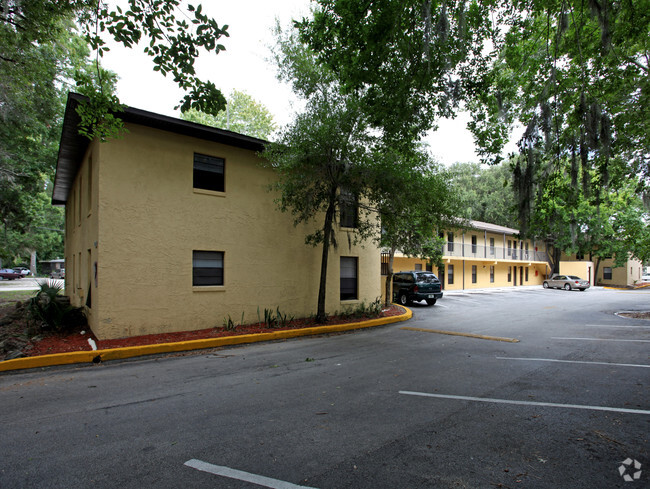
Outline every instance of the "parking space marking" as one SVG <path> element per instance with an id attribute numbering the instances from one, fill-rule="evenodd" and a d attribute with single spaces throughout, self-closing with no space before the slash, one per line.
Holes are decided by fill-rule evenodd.
<path id="1" fill-rule="evenodd" d="M 286 482 L 234 469 L 228 467 L 215 465 L 195 459 L 191 459 L 183 465 L 205 472 L 220 476 L 252 483 L 264 487 L 275 489 L 315 489 Z"/>
<path id="2" fill-rule="evenodd" d="M 434 333 L 446 335 L 450 335 L 459 336 L 482 339 L 496 341 L 516 343 L 520 341 L 518 339 L 499 337 L 489 336 L 470 333 L 459 332 L 449 331 L 430 329 L 410 327 L 401 327 L 400 329 L 404 330 L 420 332 Z"/>
<path id="3" fill-rule="evenodd" d="M 621 328 L 640 329 L 650 329 L 650 326 L 632 325 L 608 325 L 590 324 L 586 324 L 583 326 L 588 327 L 593 327 L 614 328 Z"/>
<path id="4" fill-rule="evenodd" d="M 554 359 L 536 358 L 525 358 L 503 357 L 496 357 L 496 359 L 504 360 L 527 361 L 551 362 L 562 363 L 584 364 L 591 365 L 623 366 L 624 367 L 650 368 L 650 365 L 638 364 L 627 364 L 623 363 L 603 362 L 587 361 L 567 360 Z"/>
<path id="5" fill-rule="evenodd" d="M 631 342 L 650 343 L 650 340 L 628 339 L 614 339 L 598 338 L 594 338 L 564 337 L 551 337 L 551 339 L 560 340 L 570 340 L 593 341 L 598 341 L 621 342 Z"/>
<path id="6" fill-rule="evenodd" d="M 477 397 L 437 394 L 407 391 L 399 391 L 400 394 L 415 396 L 437 398 L 459 400 L 480 402 L 489 403 L 506 404 L 532 406 L 564 408 L 586 410 L 607 411 L 611 412 L 650 415 L 650 410 L 631 409 L 602 406 L 579 405 L 571 404 L 549 403 L 543 402 L 510 400 L 506 399 L 483 398 Z"/>

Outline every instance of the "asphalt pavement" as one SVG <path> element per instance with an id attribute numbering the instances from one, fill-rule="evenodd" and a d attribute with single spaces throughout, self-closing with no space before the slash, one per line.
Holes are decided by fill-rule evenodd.
<path id="1" fill-rule="evenodd" d="M 0 421 L 3 427 L 0 487 L 191 488 L 522 488 L 644 488 L 650 486 L 650 323 L 618 316 L 619 311 L 650 310 L 650 290 L 623 291 L 594 288 L 586 292 L 537 289 L 446 294 L 433 308 L 415 303 L 410 321 L 354 332 L 90 365 L 57 367 L 0 374 Z M 476 334 L 473 338 L 435 332 Z M 477 337 L 517 339 L 517 343 Z"/>

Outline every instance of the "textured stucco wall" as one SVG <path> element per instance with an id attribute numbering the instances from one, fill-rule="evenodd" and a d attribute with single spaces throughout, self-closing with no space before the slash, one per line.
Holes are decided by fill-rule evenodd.
<path id="1" fill-rule="evenodd" d="M 273 201 L 276 196 L 266 190 L 275 174 L 259 166 L 260 160 L 253 152 L 136 125 L 129 125 L 129 133 L 124 138 L 99 145 L 93 165 L 99 177 L 94 189 L 99 193 L 96 254 L 98 263 L 97 287 L 93 292 L 93 332 L 102 339 L 154 333 L 201 329 L 220 326 L 228 315 L 236 322 L 256 322 L 258 307 L 262 316 L 266 307 L 300 317 L 316 313 L 321 250 L 303 244 L 308 227 L 293 227 L 291 216 L 278 211 Z M 339 237 L 340 249 L 331 251 L 329 258 L 327 312 L 341 311 L 362 301 L 371 302 L 381 295 L 379 250 L 371 243 L 349 247 L 344 230 Z M 224 194 L 193 190 L 193 156 L 195 152 L 225 158 L 226 178 Z M 192 287 L 192 250 L 222 251 L 225 255 L 224 287 Z M 339 256 L 356 256 L 359 260 L 359 300 L 341 302 L 339 296 Z M 79 253 L 78 246 L 87 246 L 72 236 L 68 243 L 70 254 Z"/>

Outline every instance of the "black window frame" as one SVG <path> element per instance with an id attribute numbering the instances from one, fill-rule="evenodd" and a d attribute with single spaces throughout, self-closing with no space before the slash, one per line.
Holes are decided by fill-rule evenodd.
<path id="1" fill-rule="evenodd" d="M 340 256 L 340 301 L 351 300 L 359 300 L 359 285 L 358 281 L 359 277 L 359 262 L 358 257 L 344 256 Z M 351 260 L 354 264 L 354 277 L 350 277 L 344 276 L 344 262 L 348 262 Z M 350 270 L 351 268 L 346 267 L 345 270 Z"/>
<path id="2" fill-rule="evenodd" d="M 472 254 L 476 254 L 477 252 L 477 237 L 476 235 L 472 235 L 471 238 L 471 249 Z"/>
<path id="3" fill-rule="evenodd" d="M 603 267 L 603 280 L 612 280 L 613 274 L 613 267 Z"/>
<path id="4" fill-rule="evenodd" d="M 192 285 L 196 287 L 224 286 L 225 282 L 225 252 L 221 251 L 205 250 L 193 250 L 192 255 Z M 197 267 L 196 264 L 198 260 L 216 262 L 220 262 L 222 266 Z"/>
<path id="5" fill-rule="evenodd" d="M 203 190 L 218 192 L 225 192 L 225 169 L 226 163 L 225 158 L 199 153 L 194 153 L 193 164 L 193 188 Z"/>
<path id="6" fill-rule="evenodd" d="M 449 285 L 453 285 L 454 283 L 454 266 L 453 264 L 449 264 L 448 266 L 447 264 L 447 284 Z"/>
<path id="7" fill-rule="evenodd" d="M 359 224 L 359 210 L 358 197 L 351 192 L 344 189 L 340 190 L 339 203 L 339 218 L 340 226 L 347 228 L 358 228 Z"/>
<path id="8" fill-rule="evenodd" d="M 454 233 L 449 232 L 447 236 L 447 251 L 452 252 L 454 251 Z"/>
<path id="9" fill-rule="evenodd" d="M 477 267 L 476 265 L 472 265 L 472 283 L 475 284 L 477 283 Z"/>

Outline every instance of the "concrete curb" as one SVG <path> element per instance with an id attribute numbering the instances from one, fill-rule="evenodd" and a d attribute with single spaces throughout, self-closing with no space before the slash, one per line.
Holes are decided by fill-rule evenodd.
<path id="1" fill-rule="evenodd" d="M 413 314 L 411 310 L 404 307 L 407 311 L 401 315 L 369 320 L 360 322 L 280 331 L 275 332 L 222 337 L 178 342 L 89 351 L 82 351 L 45 355 L 8 360 L 0 362 L 0 372 L 5 371 L 82 363 L 98 363 L 110 360 L 124 359 L 148 355 L 195 350 L 234 345 L 276 340 L 306 336 L 349 331 L 406 321 L 411 318 Z"/>

